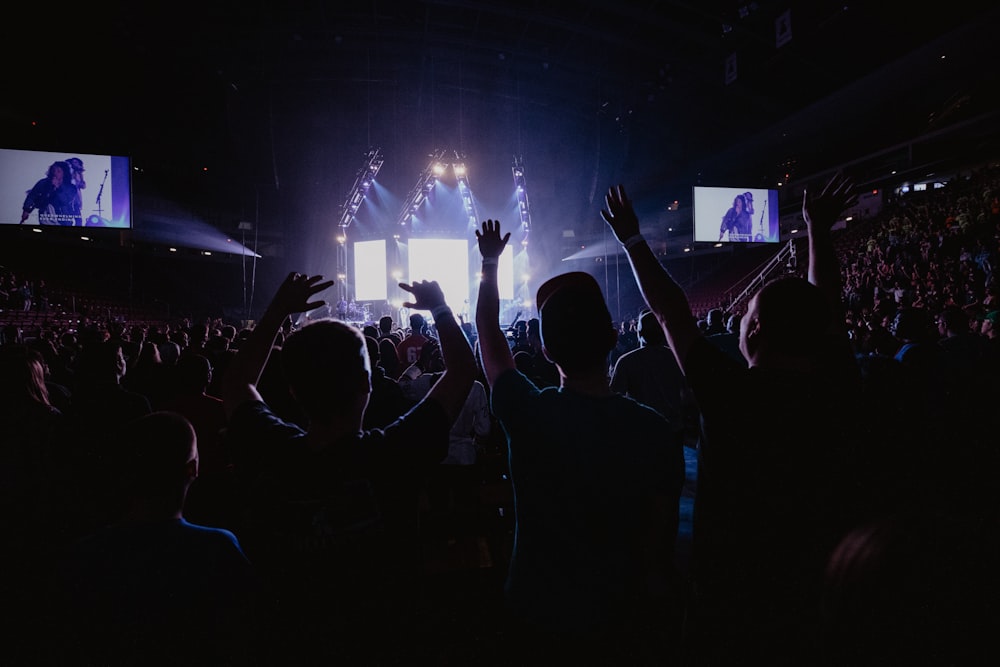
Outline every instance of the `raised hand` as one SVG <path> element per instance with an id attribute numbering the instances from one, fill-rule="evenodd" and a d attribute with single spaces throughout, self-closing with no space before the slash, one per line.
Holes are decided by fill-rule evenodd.
<path id="1" fill-rule="evenodd" d="M 482 234 L 478 229 L 475 232 L 481 254 L 484 259 L 489 258 L 498 258 L 502 253 L 510 237 L 510 231 L 502 237 L 500 235 L 500 221 L 489 220 L 482 222 Z"/>
<path id="2" fill-rule="evenodd" d="M 603 218 L 611 228 L 619 242 L 623 243 L 628 239 L 640 233 L 639 223 L 631 202 L 628 198 L 623 185 L 610 187 L 605 199 L 607 207 L 600 212 Z"/>
<path id="3" fill-rule="evenodd" d="M 323 275 L 310 276 L 294 272 L 288 275 L 285 280 L 279 287 L 272 301 L 272 305 L 283 313 L 288 314 L 309 311 L 326 304 L 326 300 L 310 300 L 316 294 L 334 285 L 334 280 L 323 281 Z"/>
<path id="4" fill-rule="evenodd" d="M 826 230 L 834 224 L 841 213 L 856 203 L 858 197 L 854 192 L 854 182 L 839 172 L 831 178 L 818 195 L 811 196 L 807 189 L 803 193 L 802 215 L 807 225 L 811 228 Z"/>
<path id="5" fill-rule="evenodd" d="M 399 287 L 413 295 L 414 300 L 402 303 L 404 307 L 422 310 L 432 310 L 438 306 L 446 305 L 444 294 L 440 287 L 436 281 L 417 281 L 411 284 L 399 283 Z"/>

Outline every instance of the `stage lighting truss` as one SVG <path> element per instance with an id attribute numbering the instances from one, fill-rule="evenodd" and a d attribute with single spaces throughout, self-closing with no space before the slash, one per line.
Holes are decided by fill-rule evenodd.
<path id="1" fill-rule="evenodd" d="M 522 245 L 527 245 L 527 238 L 531 228 L 530 219 L 530 210 L 525 181 L 525 174 L 523 160 L 520 156 L 515 156 L 512 168 L 512 171 L 521 224 L 522 240 Z"/>
<path id="2" fill-rule="evenodd" d="M 406 226 L 433 188 L 439 177 L 443 175 L 447 169 L 447 165 L 444 161 L 447 151 L 442 149 L 431 154 L 428 164 L 406 199 L 398 217 L 397 223 L 401 226 Z"/>
<path id="3" fill-rule="evenodd" d="M 460 193 L 462 197 L 465 210 L 470 228 L 477 228 L 479 217 L 478 212 L 469 183 L 467 170 L 463 156 L 456 153 L 456 161 L 452 166 L 454 174 L 457 180 Z"/>
<path id="4" fill-rule="evenodd" d="M 379 148 L 371 149 L 366 155 L 364 163 L 358 171 L 355 181 L 343 205 L 339 225 L 341 229 L 346 229 L 353 221 L 361 204 L 364 200 L 384 161 Z"/>

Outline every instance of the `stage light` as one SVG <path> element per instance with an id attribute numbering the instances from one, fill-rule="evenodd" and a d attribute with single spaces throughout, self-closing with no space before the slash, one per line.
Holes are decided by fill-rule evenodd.
<path id="1" fill-rule="evenodd" d="M 391 276 L 394 280 L 398 281 L 402 280 L 403 275 L 401 270 L 396 270 L 391 273 Z"/>
<path id="2" fill-rule="evenodd" d="M 443 175 L 446 170 L 446 166 L 442 163 L 439 162 L 434 165 L 433 170 L 434 175 L 439 177 Z"/>
<path id="3" fill-rule="evenodd" d="M 469 228 L 475 228 L 479 219 L 478 211 L 471 193 L 471 189 L 468 180 L 468 173 L 464 161 L 460 161 L 453 164 L 453 170 L 458 180 L 459 189 L 462 195 L 463 204 L 467 217 Z M 465 157 L 456 152 L 455 157 L 461 159 Z"/>
<path id="4" fill-rule="evenodd" d="M 440 167 L 444 173 L 442 159 L 447 151 L 439 150 L 430 155 L 430 161 L 404 202 L 397 220 L 397 224 L 405 226 L 425 198 L 425 192 L 430 193 L 438 179 L 436 173 Z"/>
<path id="5" fill-rule="evenodd" d="M 336 239 L 339 244 L 344 244 L 346 241 L 346 236 L 342 234 L 338 235 Z"/>
<path id="6" fill-rule="evenodd" d="M 530 209 L 525 184 L 523 161 L 520 156 L 515 156 L 512 171 L 519 211 L 522 233 L 527 234 L 530 230 Z M 522 245 L 526 245 L 526 241 L 522 241 Z"/>
<path id="7" fill-rule="evenodd" d="M 177 252 L 177 250 L 175 247 L 171 247 L 167 249 L 169 250 L 167 251 L 172 252 Z"/>
<path id="8" fill-rule="evenodd" d="M 42 230 L 37 228 L 33 228 L 32 231 L 35 233 L 42 233 Z"/>
<path id="9" fill-rule="evenodd" d="M 339 225 L 342 229 L 348 227 L 353 221 L 374 180 L 384 161 L 381 155 L 380 149 L 371 149 L 366 155 L 364 164 L 358 171 L 353 185 L 341 209 L 341 214 Z"/>

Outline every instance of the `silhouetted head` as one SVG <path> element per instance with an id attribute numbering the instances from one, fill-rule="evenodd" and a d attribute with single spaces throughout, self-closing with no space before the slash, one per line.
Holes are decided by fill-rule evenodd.
<path id="1" fill-rule="evenodd" d="M 746 313 L 741 320 L 740 337 L 740 349 L 750 365 L 756 365 L 764 359 L 773 359 L 777 356 L 798 359 L 814 359 L 822 353 L 831 322 L 830 307 L 824 294 L 818 287 L 797 276 L 785 275 L 768 281 L 749 302 Z"/>
<path id="2" fill-rule="evenodd" d="M 146 498 L 174 502 L 176 511 L 180 510 L 186 490 L 198 473 L 198 455 L 196 434 L 190 422 L 182 415 L 171 412 L 160 411 L 148 414 L 126 425 L 122 431 L 122 477 L 123 489 L 133 498 Z"/>
<path id="3" fill-rule="evenodd" d="M 584 272 L 569 272 L 555 277 L 543 283 L 537 292 L 536 301 L 539 309 L 540 331 L 545 356 L 566 372 L 571 372 L 606 367 L 608 355 L 617 341 L 617 333 L 599 285 L 591 275 Z"/>
<path id="4" fill-rule="evenodd" d="M 661 326 L 655 315 L 652 311 L 646 311 L 640 315 L 637 326 L 637 335 L 642 346 L 649 346 L 662 345 L 666 343 L 665 335 Z"/>
<path id="5" fill-rule="evenodd" d="M 44 359 L 41 353 L 27 345 L 19 344 L 0 345 L 0 399 L 6 408 L 33 402 L 49 406 L 49 396 L 45 382 Z"/>
<path id="6" fill-rule="evenodd" d="M 360 406 L 363 411 L 370 391 L 370 361 L 365 338 L 357 328 L 335 320 L 324 319 L 312 322 L 290 334 L 281 346 L 281 359 L 282 369 L 291 392 L 310 419 L 325 421 L 328 415 L 348 413 Z"/>
<path id="7" fill-rule="evenodd" d="M 174 376 L 179 390 L 185 393 L 201 393 L 211 384 L 213 368 L 208 358 L 199 354 L 189 353 L 180 356 L 176 363 Z"/>

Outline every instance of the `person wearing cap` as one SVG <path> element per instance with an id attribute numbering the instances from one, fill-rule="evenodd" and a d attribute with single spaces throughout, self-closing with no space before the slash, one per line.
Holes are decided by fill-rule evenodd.
<path id="1" fill-rule="evenodd" d="M 996 326 L 996 322 L 999 311 L 994 310 L 989 312 L 984 316 L 981 324 L 980 333 L 983 336 L 988 339 L 994 339 L 997 337 Z"/>
<path id="2" fill-rule="evenodd" d="M 609 389 L 609 357 L 618 337 L 598 282 L 586 272 L 571 272 L 554 277 L 539 287 L 536 297 L 543 354 L 557 366 L 560 386 L 540 388 L 518 370 L 499 320 L 498 260 L 511 234 L 500 236 L 500 223 L 488 219 L 476 233 L 483 263 L 476 318 L 483 369 L 491 391 L 491 406 L 506 435 L 515 507 L 514 545 L 505 585 L 515 660 L 525 659 L 520 649 L 531 650 L 531 659 L 571 660 L 574 656 L 591 664 L 643 663 L 661 658 L 677 647 L 679 611 L 674 554 L 684 465 L 682 448 L 669 443 L 670 423 L 656 411 Z"/>
<path id="3" fill-rule="evenodd" d="M 624 248 L 641 294 L 660 323 L 699 408 L 702 430 L 699 442 L 698 488 L 695 503 L 692 554 L 692 601 L 686 616 L 685 651 L 701 664 L 816 664 L 821 630 L 821 583 L 829 556 L 844 533 L 857 522 L 866 491 L 851 475 L 860 467 L 854 452 L 861 428 L 857 406 L 861 377 L 837 308 L 839 301 L 839 266 L 828 230 L 854 199 L 852 183 L 838 173 L 818 196 L 806 192 L 802 210 L 809 236 L 808 280 L 791 274 L 767 282 L 749 302 L 740 327 L 740 349 L 747 363 L 743 365 L 712 344 L 699 330 L 684 291 L 660 263 L 641 234 L 638 219 L 623 186 L 609 188 L 602 216 Z M 733 401 L 733 395 L 753 399 Z"/>
<path id="4" fill-rule="evenodd" d="M 86 182 L 84 176 L 85 169 L 83 161 L 78 157 L 72 157 L 65 161 L 70 167 L 71 182 L 77 189 L 74 205 L 75 222 L 73 226 L 84 227 L 82 215 L 83 204 L 82 195 L 82 190 L 86 188 Z"/>

